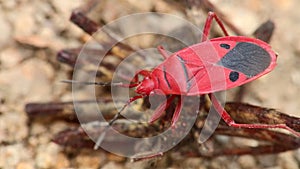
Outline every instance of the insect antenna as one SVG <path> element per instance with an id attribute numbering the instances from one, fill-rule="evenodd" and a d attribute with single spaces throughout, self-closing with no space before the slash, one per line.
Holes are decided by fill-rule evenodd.
<path id="1" fill-rule="evenodd" d="M 121 82 L 114 82 L 116 83 L 110 82 L 87 82 L 72 80 L 63 80 L 60 82 L 65 83 L 77 84 L 88 85 L 92 85 L 107 86 L 124 86 L 125 84 Z"/>

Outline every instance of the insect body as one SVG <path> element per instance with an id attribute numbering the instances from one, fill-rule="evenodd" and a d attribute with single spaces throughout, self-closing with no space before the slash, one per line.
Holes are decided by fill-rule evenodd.
<path id="1" fill-rule="evenodd" d="M 162 90 L 165 94 L 184 95 L 190 96 L 195 95 L 206 94 L 231 88 L 238 86 L 256 79 L 261 76 L 271 71 L 276 66 L 276 54 L 271 49 L 269 45 L 260 40 L 251 38 L 235 36 L 231 36 L 229 37 L 217 38 L 194 45 L 179 51 L 166 58 L 164 62 L 151 71 L 144 74 L 144 79 L 137 87 L 136 93 L 149 95 L 155 89 Z M 223 73 L 223 79 L 215 78 L 217 77 L 216 73 Z M 163 50 L 160 46 L 159 50 Z"/>
<path id="2" fill-rule="evenodd" d="M 254 80 L 271 71 L 275 68 L 277 56 L 268 44 L 258 39 L 241 36 L 229 36 L 224 26 L 217 16 L 213 12 L 209 12 L 204 28 L 201 42 L 183 49 L 169 56 L 162 46 L 157 48 L 165 59 L 162 63 L 150 71 L 144 70 L 139 71 L 134 77 L 131 83 L 127 85 L 123 84 L 109 84 L 131 88 L 136 87 L 135 91 L 137 95 L 129 99 L 127 103 L 115 116 L 108 125 L 113 124 L 127 105 L 136 100 L 152 94 L 158 94 L 162 93 L 169 96 L 155 111 L 149 121 L 151 124 L 162 116 L 164 111 L 176 97 L 178 102 L 172 118 L 171 125 L 174 126 L 179 117 L 183 104 L 183 100 L 185 96 L 209 94 L 213 105 L 222 118 L 229 126 L 249 128 L 282 128 L 287 130 L 300 137 L 300 134 L 284 124 L 237 124 L 224 109 L 216 98 L 211 93 L 236 87 Z M 225 37 L 216 38 L 208 40 L 211 24 L 214 18 L 224 33 Z M 98 148 L 103 139 L 104 135 L 100 135 L 94 148 Z M 87 83 L 88 84 L 108 85 L 107 83 Z M 139 81 L 138 76 L 143 76 L 143 80 Z"/>
<path id="3" fill-rule="evenodd" d="M 204 28 L 202 42 L 188 47 L 168 56 L 166 51 L 160 46 L 157 48 L 166 60 L 151 71 L 142 71 L 136 74 L 134 82 L 136 83 L 136 93 L 141 95 L 135 97 L 146 96 L 152 94 L 157 90 L 171 96 L 155 110 L 154 114 L 149 121 L 153 122 L 162 116 L 164 109 L 169 106 L 170 102 L 176 97 L 178 97 L 178 103 L 172 119 L 172 125 L 174 125 L 178 119 L 182 106 L 184 96 L 207 94 L 228 89 L 233 88 L 254 80 L 274 69 L 276 62 L 277 56 L 268 44 L 258 39 L 241 36 L 229 36 L 223 24 L 213 12 L 209 12 L 207 20 Z M 244 125 L 236 124 L 218 102 L 215 97 L 210 96 L 215 107 L 226 122 L 230 125 L 238 127 L 261 128 L 261 125 Z M 226 36 L 208 40 L 207 38 L 209 33 L 211 22 L 214 17 Z M 138 74 L 145 77 L 140 83 L 137 79 Z M 279 127 L 277 126 L 267 125 L 270 127 Z"/>

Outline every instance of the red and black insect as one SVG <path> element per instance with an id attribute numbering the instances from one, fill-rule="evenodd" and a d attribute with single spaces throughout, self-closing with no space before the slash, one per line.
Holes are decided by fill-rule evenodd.
<path id="1" fill-rule="evenodd" d="M 152 123 L 161 117 L 164 111 L 176 97 L 178 101 L 172 118 L 171 125 L 174 126 L 178 119 L 183 105 L 183 100 L 185 96 L 191 96 L 196 95 L 209 94 L 211 100 L 213 105 L 222 118 L 229 126 L 247 128 L 283 128 L 300 137 L 300 134 L 284 124 L 237 124 L 224 109 L 216 98 L 212 93 L 225 90 L 245 84 L 258 78 L 270 72 L 275 68 L 277 56 L 268 44 L 258 39 L 242 36 L 229 36 L 223 24 L 214 12 L 209 12 L 204 28 L 201 42 L 197 44 L 190 46 L 170 55 L 159 45 L 158 50 L 166 60 L 150 71 L 142 70 L 136 73 L 131 83 L 127 85 L 123 84 L 110 84 L 130 88 L 136 87 L 135 91 L 137 95 L 129 99 L 127 103 L 109 123 L 110 126 L 116 120 L 127 105 L 136 100 L 154 94 L 164 94 L 169 96 L 155 111 L 149 122 Z M 226 36 L 217 38 L 212 39 L 208 39 L 211 23 L 214 18 Z M 88 84 L 108 85 L 106 83 L 89 83 L 82 82 Z M 97 148 L 101 141 L 101 135 L 96 145 Z M 138 76 L 143 76 L 143 80 L 139 81 Z"/>

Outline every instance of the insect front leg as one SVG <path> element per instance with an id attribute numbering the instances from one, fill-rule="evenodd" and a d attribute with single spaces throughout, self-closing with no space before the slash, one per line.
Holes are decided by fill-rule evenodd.
<path id="1" fill-rule="evenodd" d="M 166 100 L 166 101 L 159 105 L 159 107 L 157 108 L 149 121 L 149 123 L 152 123 L 162 116 L 165 109 L 167 109 L 170 105 L 171 103 L 174 99 L 176 97 L 178 98 L 178 102 L 174 112 L 173 115 L 171 122 L 171 126 L 174 127 L 179 118 L 181 110 L 182 110 L 183 102 L 183 96 L 177 96 L 173 95 Z"/>
<path id="2" fill-rule="evenodd" d="M 201 42 L 203 42 L 207 40 L 209 35 L 209 32 L 211 28 L 211 24 L 213 19 L 215 19 L 218 24 L 222 30 L 226 37 L 227 36 L 228 36 L 227 30 L 225 28 L 222 22 L 221 21 L 214 12 L 209 12 L 205 24 L 203 31 L 202 39 Z"/>
<path id="3" fill-rule="evenodd" d="M 300 133 L 287 126 L 286 124 L 241 124 L 235 123 L 235 122 L 219 102 L 216 97 L 212 94 L 209 95 L 213 105 L 216 110 L 220 115 L 225 122 L 230 126 L 238 128 L 279 128 L 284 129 L 294 134 L 295 136 L 300 137 Z"/>
<path id="4" fill-rule="evenodd" d="M 173 95 L 171 96 L 161 104 L 157 107 L 149 121 L 149 123 L 152 123 L 162 116 L 165 109 L 167 109 L 170 105 L 172 101 L 173 101 L 176 96 L 177 95 Z"/>
<path id="5" fill-rule="evenodd" d="M 182 110 L 183 102 L 183 98 L 184 100 L 183 96 L 178 96 L 178 102 L 173 115 L 171 123 L 171 126 L 174 127 L 179 118 L 181 110 Z"/>
<path id="6" fill-rule="evenodd" d="M 108 129 L 121 115 L 121 114 L 126 107 L 130 104 L 138 99 L 144 98 L 146 96 L 140 95 L 136 95 L 138 96 L 135 96 L 129 99 L 127 102 L 118 112 L 108 123 L 108 124 L 104 130 L 104 132 L 100 134 L 100 135 L 97 140 L 95 146 L 94 144 L 94 148 L 95 150 L 99 148 L 99 147 L 102 142 L 103 141 Z"/>

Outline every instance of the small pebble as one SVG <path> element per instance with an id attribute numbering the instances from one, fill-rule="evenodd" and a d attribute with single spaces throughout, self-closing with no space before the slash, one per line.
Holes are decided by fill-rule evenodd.
<path id="1" fill-rule="evenodd" d="M 69 167 L 70 164 L 67 158 L 64 154 L 61 153 L 61 149 L 58 144 L 57 146 L 55 143 L 50 143 L 46 145 L 42 145 L 37 148 L 36 162 L 36 166 L 39 168 L 47 168 L 45 169 L 52 168 L 64 168 Z"/>
<path id="2" fill-rule="evenodd" d="M 294 157 L 292 152 L 285 152 L 280 154 L 279 153 L 278 159 L 278 163 L 282 168 L 283 169 L 299 169 L 298 163 L 296 159 Z"/>
<path id="3" fill-rule="evenodd" d="M 34 18 L 34 9 L 32 5 L 27 4 L 21 8 L 19 8 L 18 12 L 11 14 L 10 18 L 14 20 L 12 23 L 14 28 L 13 36 L 15 37 L 20 36 L 32 35 L 38 29 L 36 26 Z"/>
<path id="4" fill-rule="evenodd" d="M 14 142 L 22 142 L 28 135 L 27 117 L 26 116 L 25 114 L 21 114 L 13 111 L 8 111 L 10 112 L 5 112 L 1 115 L 0 116 L 0 143 L 3 142 L 11 143 Z"/>
<path id="5" fill-rule="evenodd" d="M 121 167 L 123 166 L 115 162 L 110 161 L 112 162 L 109 162 L 102 167 L 102 169 L 124 169 L 124 167 Z"/>
<path id="6" fill-rule="evenodd" d="M 240 156 L 238 159 L 238 161 L 242 169 L 253 169 L 255 168 L 257 164 L 255 158 L 253 156 L 249 155 L 242 155 L 244 156 Z"/>
<path id="7" fill-rule="evenodd" d="M 10 68 L 14 67 L 12 66 L 17 66 L 17 64 L 21 62 L 22 59 L 24 59 L 24 54 L 19 50 L 18 50 L 14 47 L 8 47 L 1 51 L 0 52 L 0 61 L 2 69 L 5 68 L 5 69 Z"/>
<path id="8" fill-rule="evenodd" d="M 0 82 L 6 89 L 9 94 L 6 99 L 11 102 L 25 103 L 29 101 L 46 101 L 52 97 L 51 93 L 51 89 L 50 80 L 54 76 L 53 69 L 48 63 L 35 59 L 32 60 L 29 60 L 25 62 L 13 69 L 4 70 L 0 72 Z"/>
<path id="9" fill-rule="evenodd" d="M 34 169 L 34 164 L 33 163 L 29 161 L 24 161 L 26 162 L 21 162 L 16 165 L 16 169 Z"/>
<path id="10" fill-rule="evenodd" d="M 256 158 L 259 164 L 264 167 L 272 167 L 276 166 L 276 159 L 277 161 L 276 157 L 277 159 L 276 155 L 270 154 L 272 155 L 265 155 L 257 156 L 257 158 Z"/>
<path id="11" fill-rule="evenodd" d="M 16 168 L 19 164 L 25 162 L 23 161 L 28 161 L 33 158 L 33 154 L 32 153 L 28 148 L 21 144 L 12 144 L 14 145 L 2 146 L 0 149 L 0 168 L 7 169 Z M 29 162 L 28 165 L 25 166 L 27 166 L 31 165 Z"/>
<path id="12" fill-rule="evenodd" d="M 7 45 L 11 42 L 10 40 L 12 32 L 12 28 L 3 12 L 1 10 L 0 15 L 0 26 L 1 30 L 0 39 L 0 49 L 6 45 Z"/>
<path id="13" fill-rule="evenodd" d="M 96 152 L 89 153 L 83 152 L 82 152 L 76 156 L 75 160 L 76 166 L 80 166 L 80 168 L 98 168 L 103 164 L 105 157 L 103 154 Z"/>

